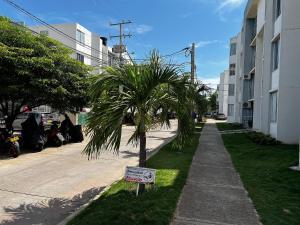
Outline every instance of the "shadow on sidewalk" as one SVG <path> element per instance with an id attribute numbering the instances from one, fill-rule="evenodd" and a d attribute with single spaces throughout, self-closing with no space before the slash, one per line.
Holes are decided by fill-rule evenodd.
<path id="1" fill-rule="evenodd" d="M 2 225 L 28 225 L 37 224 L 50 225 L 57 224 L 63 220 L 68 216 L 75 211 L 81 206 L 88 202 L 92 199 L 104 189 L 104 186 L 99 188 L 93 188 L 83 192 L 83 193 L 77 195 L 70 199 L 66 198 L 53 198 L 49 200 L 45 200 L 38 203 L 32 204 L 22 204 L 16 208 L 6 207 L 3 209 L 6 214 L 12 216 L 12 220 L 6 220 L 0 223 Z"/>

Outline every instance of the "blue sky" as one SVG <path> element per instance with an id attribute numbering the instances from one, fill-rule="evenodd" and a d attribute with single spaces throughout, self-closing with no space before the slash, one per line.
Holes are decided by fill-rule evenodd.
<path id="1" fill-rule="evenodd" d="M 13 1 L 35 15 L 49 23 L 64 23 L 77 22 L 84 26 L 91 31 L 98 33 L 104 36 L 112 35 L 117 33 L 116 28 L 109 27 L 109 22 L 117 22 L 122 19 L 131 20 L 133 23 L 126 28 L 134 35 L 131 39 L 126 39 L 126 43 L 130 52 L 135 52 L 134 58 L 143 58 L 147 56 L 150 50 L 156 48 L 164 55 L 180 50 L 195 42 L 197 46 L 196 52 L 197 76 L 206 83 L 216 83 L 219 75 L 222 71 L 228 67 L 229 44 L 228 44 L 230 37 L 234 36 L 240 30 L 243 13 L 246 2 L 245 0 L 84 0 L 15 0 Z M 34 25 L 38 23 L 8 5 L 4 1 L 0 1 L 0 14 L 11 18 L 17 21 L 24 21 L 28 25 Z M 183 54 L 168 59 L 175 63 L 181 63 L 189 61 Z M 116 40 L 109 40 L 109 44 L 113 45 Z M 189 70 L 189 65 L 186 65 L 185 70 Z"/>

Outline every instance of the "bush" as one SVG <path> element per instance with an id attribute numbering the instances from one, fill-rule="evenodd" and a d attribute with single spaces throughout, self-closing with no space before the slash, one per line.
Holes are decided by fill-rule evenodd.
<path id="1" fill-rule="evenodd" d="M 235 130 L 239 130 L 244 129 L 242 124 L 238 123 L 216 123 L 217 126 L 220 131 Z"/>
<path id="2" fill-rule="evenodd" d="M 266 135 L 260 132 L 252 132 L 248 134 L 248 138 L 254 142 L 254 143 L 262 145 L 277 145 L 281 143 L 282 142 L 278 141 L 270 136 L 271 135 Z"/>

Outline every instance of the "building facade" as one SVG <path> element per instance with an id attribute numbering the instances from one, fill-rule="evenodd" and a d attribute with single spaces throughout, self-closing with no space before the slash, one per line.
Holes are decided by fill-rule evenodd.
<path id="1" fill-rule="evenodd" d="M 229 64 L 229 68 L 228 87 L 228 96 L 227 117 L 227 121 L 231 123 L 235 121 L 236 111 L 235 107 L 236 107 L 236 76 L 237 56 L 237 37 L 233 37 L 230 41 L 230 49 Z"/>
<path id="2" fill-rule="evenodd" d="M 237 35 L 236 39 L 232 39 L 231 43 L 237 42 L 237 49 L 236 60 L 230 56 L 230 66 L 235 60 L 236 64 L 235 83 L 236 96 L 235 117 L 233 121 L 241 123 L 246 127 L 268 134 L 277 139 L 285 143 L 298 143 L 300 134 L 300 118 L 297 116 L 300 110 L 300 105 L 297 101 L 300 96 L 300 78 L 299 74 L 300 68 L 300 17 L 299 13 L 300 7 L 300 1 L 296 0 L 285 1 L 281 0 L 249 0 L 245 9 L 243 25 L 240 34 Z"/>
<path id="3" fill-rule="evenodd" d="M 46 35 L 60 42 L 73 51 L 74 52 L 70 55 L 75 59 L 93 67 L 92 73 L 95 74 L 101 73 L 104 66 L 110 66 L 118 63 L 119 56 L 111 50 L 113 49 L 108 46 L 107 38 L 99 35 L 90 31 L 86 28 L 77 23 L 67 23 L 65 24 L 58 24 L 50 25 L 54 28 L 50 28 L 45 26 L 34 26 L 30 27 L 30 29 L 40 34 Z"/>
<path id="4" fill-rule="evenodd" d="M 227 118 L 228 114 L 228 108 L 229 94 L 228 90 L 229 86 L 229 72 L 230 71 L 226 70 L 224 72 L 220 74 L 220 82 L 218 86 L 218 113 L 221 113 L 224 114 Z"/>

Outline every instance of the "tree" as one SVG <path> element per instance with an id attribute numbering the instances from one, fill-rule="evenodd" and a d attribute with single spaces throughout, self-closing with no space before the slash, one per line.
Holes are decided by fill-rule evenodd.
<path id="1" fill-rule="evenodd" d="M 49 105 L 56 109 L 73 111 L 75 107 L 81 107 L 85 105 L 86 101 L 87 76 L 90 68 L 70 57 L 71 52 L 60 43 L 43 35 L 34 35 L 24 27 L 15 24 L 6 18 L 0 16 L 0 112 L 7 116 L 6 121 L 6 127 L 11 128 L 13 122 L 17 115 L 21 113 L 21 109 L 25 105 L 32 108 L 42 105 Z"/>
<path id="2" fill-rule="evenodd" d="M 211 110 L 213 111 L 217 110 L 217 98 L 218 96 L 217 91 L 213 92 L 209 97 L 209 105 Z"/>
<path id="3" fill-rule="evenodd" d="M 104 150 L 108 149 L 118 152 L 120 145 L 122 130 L 122 122 L 128 110 L 133 108 L 135 112 L 135 124 L 136 128 L 134 133 L 127 143 L 139 144 L 139 167 L 146 167 L 146 132 L 156 123 L 169 125 L 168 114 L 171 110 L 175 111 L 179 117 L 178 122 L 178 135 L 176 145 L 178 147 L 186 141 L 190 140 L 193 130 L 193 125 L 190 113 L 190 108 L 188 96 L 189 83 L 187 78 L 178 76 L 176 67 L 163 63 L 157 52 L 153 52 L 149 62 L 141 65 L 124 65 L 123 67 L 111 68 L 107 68 L 105 73 L 95 77 L 91 88 L 90 97 L 93 105 L 92 110 L 89 115 L 87 126 L 87 131 L 90 136 L 90 140 L 84 151 L 90 158 L 96 157 Z M 145 185 L 141 185 L 139 190 L 143 191 Z"/>
<path id="4" fill-rule="evenodd" d="M 208 108 L 209 100 L 208 102 L 207 95 L 211 92 L 211 88 L 210 88 L 206 85 L 200 82 L 198 82 L 194 84 L 194 96 L 195 108 L 198 114 L 198 117 L 199 121 L 202 121 L 202 116 L 207 112 Z"/>

